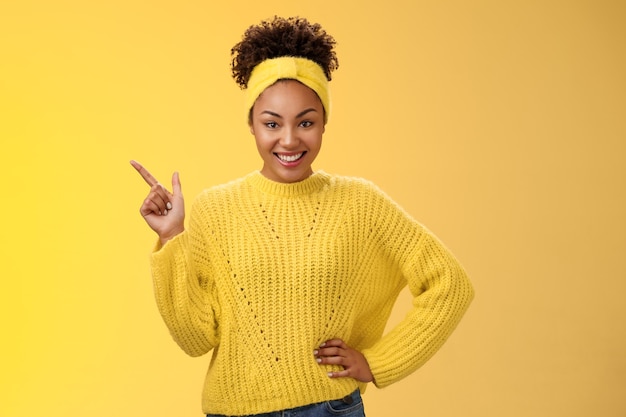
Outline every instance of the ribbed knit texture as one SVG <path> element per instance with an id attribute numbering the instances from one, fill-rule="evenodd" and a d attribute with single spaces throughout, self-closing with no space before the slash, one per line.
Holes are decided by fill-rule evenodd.
<path id="1" fill-rule="evenodd" d="M 473 290 L 461 266 L 438 240 L 372 184 L 364 180 L 330 175 L 319 171 L 300 183 L 286 184 L 272 182 L 256 172 L 234 182 L 206 190 L 193 202 L 187 230 L 153 252 L 152 265 L 157 305 L 174 339 L 192 357 L 205 354 L 215 347 L 202 394 L 203 412 L 212 414 L 247 415 L 295 407 L 343 397 L 357 388 L 365 389 L 365 385 L 349 378 L 331 379 L 326 374 L 333 367 L 317 365 L 312 351 L 325 340 L 339 338 L 365 355 L 379 387 L 387 386 L 416 370 L 438 350 L 455 327 L 472 299 Z M 397 295 L 406 284 L 414 295 L 413 308 L 403 321 L 389 333 L 381 337 Z"/>

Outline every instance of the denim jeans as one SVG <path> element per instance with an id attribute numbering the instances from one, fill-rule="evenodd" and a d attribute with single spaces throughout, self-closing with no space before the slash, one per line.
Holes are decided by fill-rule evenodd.
<path id="1" fill-rule="evenodd" d="M 253 415 L 248 417 L 365 417 L 363 403 L 358 389 L 351 394 L 341 399 L 328 401 L 290 409 L 286 410 Z M 207 417 L 227 417 L 227 416 L 208 414 Z"/>

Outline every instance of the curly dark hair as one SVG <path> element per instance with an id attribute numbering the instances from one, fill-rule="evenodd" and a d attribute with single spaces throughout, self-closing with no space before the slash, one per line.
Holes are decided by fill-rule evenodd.
<path id="1" fill-rule="evenodd" d="M 255 66 L 265 60 L 285 56 L 306 58 L 315 62 L 321 66 L 325 73 L 327 79 L 331 81 L 331 72 L 337 69 L 339 65 L 336 54 L 333 49 L 336 43 L 335 39 L 331 36 L 317 23 L 310 23 L 307 19 L 299 17 L 284 18 L 276 16 L 272 19 L 265 20 L 257 25 L 250 26 L 245 32 L 241 41 L 231 49 L 231 62 L 232 76 L 242 89 L 246 89 L 251 73 Z"/>

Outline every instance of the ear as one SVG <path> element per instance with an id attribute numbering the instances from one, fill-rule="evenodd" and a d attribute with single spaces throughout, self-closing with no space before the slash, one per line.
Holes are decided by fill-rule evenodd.
<path id="1" fill-rule="evenodd" d="M 251 134 L 254 135 L 253 118 L 253 114 L 252 114 L 254 106 L 249 110 L 248 117 L 248 123 L 249 129 Z"/>

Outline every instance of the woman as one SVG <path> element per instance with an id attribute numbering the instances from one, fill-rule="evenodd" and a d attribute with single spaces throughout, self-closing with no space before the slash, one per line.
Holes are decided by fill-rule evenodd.
<path id="1" fill-rule="evenodd" d="M 370 182 L 313 171 L 312 164 L 319 152 L 330 109 L 328 82 L 338 65 L 333 39 L 318 25 L 301 18 L 275 18 L 249 28 L 232 51 L 233 77 L 246 92 L 248 123 L 263 163 L 261 170 L 224 185 L 208 188 L 194 200 L 187 229 L 184 225 L 184 204 L 179 177 L 174 173 L 171 194 L 137 162 L 131 162 L 152 188 L 139 211 L 160 238 L 151 260 L 157 305 L 176 343 L 194 357 L 214 350 L 203 391 L 203 411 L 208 415 L 254 415 L 296 410 L 302 416 L 346 415 L 364 416 L 360 394 L 369 382 L 383 388 L 415 371 L 438 350 L 461 318 L 473 296 L 473 290 L 461 266 L 442 244 Z M 381 336 L 397 295 L 407 284 L 414 297 L 412 311 L 390 333 Z"/>

